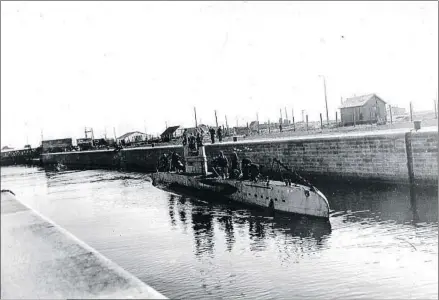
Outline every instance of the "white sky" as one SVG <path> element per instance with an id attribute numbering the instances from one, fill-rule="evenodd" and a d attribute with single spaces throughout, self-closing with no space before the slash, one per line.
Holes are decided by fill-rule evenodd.
<path id="1" fill-rule="evenodd" d="M 171 125 L 194 126 L 193 106 L 197 107 L 198 121 L 214 125 L 214 109 L 218 110 L 219 123 L 223 124 L 227 113 L 229 126 L 254 120 L 258 111 L 260 121 L 279 119 L 279 109 L 286 106 L 289 118 L 294 107 L 296 120 L 301 120 L 301 110 L 307 110 L 310 120 L 318 120 L 320 112 L 325 114 L 322 74 L 326 76 L 329 113 L 333 119 L 341 98 L 375 92 L 386 102 L 405 107 L 413 100 L 415 110 L 432 110 L 438 83 L 438 2 L 428 2 L 237 2 L 1 2 L 1 145 L 23 147 L 27 136 L 33 147 L 40 143 L 42 129 L 45 138 L 83 137 L 84 126 L 94 127 L 95 137 L 100 137 L 106 128 L 108 136 L 113 136 L 113 126 L 118 136 L 128 131 L 135 130 L 158 133 L 164 130 L 166 121 Z"/>

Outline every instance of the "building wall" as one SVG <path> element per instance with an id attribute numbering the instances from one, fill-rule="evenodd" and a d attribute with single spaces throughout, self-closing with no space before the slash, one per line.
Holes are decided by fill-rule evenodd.
<path id="1" fill-rule="evenodd" d="M 375 113 L 375 108 L 377 108 L 377 112 L 378 118 L 383 121 L 387 121 L 387 117 L 386 106 L 384 102 L 375 96 L 367 102 L 361 107 L 357 107 L 341 108 L 341 121 L 343 125 L 350 125 L 354 124 L 354 114 L 355 116 L 355 123 L 358 124 L 376 122 L 377 120 Z M 360 115 L 361 113 L 363 117 L 361 120 Z"/>
<path id="2" fill-rule="evenodd" d="M 277 158 L 289 166 L 297 170 L 302 174 L 312 176 L 326 176 L 350 179 L 387 181 L 392 182 L 408 182 L 409 177 L 408 173 L 406 145 L 404 133 L 380 133 L 372 134 L 366 133 L 348 136 L 333 136 L 313 138 L 293 138 L 289 140 L 276 140 L 220 143 L 206 146 L 206 153 L 209 163 L 215 155 L 222 151 L 229 157 L 236 150 L 240 159 L 246 157 L 259 164 L 264 165 L 266 171 L 271 167 L 272 159 Z M 67 165 L 87 167 L 123 168 L 147 172 L 156 170 L 157 160 L 162 153 L 171 153 L 175 151 L 183 156 L 183 150 L 181 146 L 169 146 L 163 147 L 125 149 L 119 152 L 109 151 L 96 151 L 53 154 L 43 154 L 44 163 L 55 163 L 59 162 Z M 413 169 L 415 180 L 437 184 L 438 178 L 438 135 L 437 131 L 413 133 L 411 137 L 413 157 Z"/>

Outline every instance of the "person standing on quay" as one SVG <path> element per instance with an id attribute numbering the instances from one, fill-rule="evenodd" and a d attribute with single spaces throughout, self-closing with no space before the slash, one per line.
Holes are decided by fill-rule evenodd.
<path id="1" fill-rule="evenodd" d="M 187 129 L 184 129 L 182 140 L 183 142 L 183 146 L 186 146 L 188 143 L 188 134 Z"/>
<path id="2" fill-rule="evenodd" d="M 222 130 L 221 125 L 217 130 L 217 134 L 219 142 L 222 142 Z"/>
<path id="3" fill-rule="evenodd" d="M 209 130 L 211 137 L 211 141 L 213 145 L 215 142 L 215 130 L 214 128 L 210 128 Z"/>

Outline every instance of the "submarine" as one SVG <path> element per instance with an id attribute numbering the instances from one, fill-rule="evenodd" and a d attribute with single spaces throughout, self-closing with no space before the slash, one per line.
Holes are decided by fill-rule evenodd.
<path id="1" fill-rule="evenodd" d="M 183 145 L 185 163 L 182 167 L 181 172 L 177 171 L 165 170 L 158 168 L 156 172 L 151 174 L 152 184 L 157 187 L 164 186 L 171 187 L 181 187 L 194 190 L 212 193 L 230 200 L 261 207 L 274 211 L 329 219 L 329 213 L 330 209 L 328 200 L 323 193 L 305 179 L 299 180 L 294 182 L 290 181 L 262 180 L 222 178 L 217 172 L 208 172 L 206 155 L 204 146 L 200 146 L 190 150 L 187 145 Z M 277 159 L 273 159 L 273 163 L 277 163 L 278 165 L 291 172 L 290 170 Z"/>

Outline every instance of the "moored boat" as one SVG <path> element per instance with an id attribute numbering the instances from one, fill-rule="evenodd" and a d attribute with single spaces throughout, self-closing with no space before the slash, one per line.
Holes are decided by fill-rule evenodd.
<path id="1" fill-rule="evenodd" d="M 317 188 L 305 181 L 304 183 L 275 181 L 269 180 L 259 181 L 236 179 L 223 178 L 207 172 L 207 160 L 203 146 L 198 148 L 197 155 L 188 155 L 189 151 L 185 148 L 184 152 L 186 164 L 182 173 L 168 171 L 166 172 L 161 171 L 151 174 L 153 185 L 179 186 L 208 192 L 212 192 L 216 194 L 232 200 L 258 206 L 265 207 L 271 210 L 297 214 L 325 218 L 329 218 L 329 203 L 325 196 Z"/>

